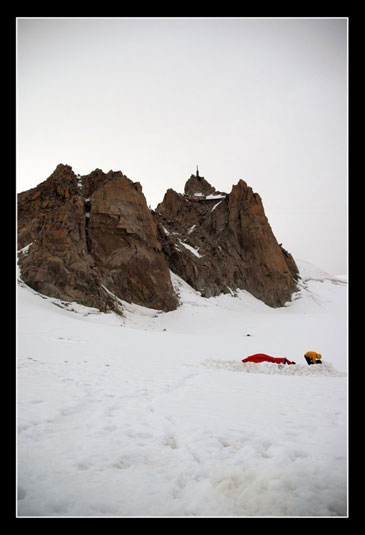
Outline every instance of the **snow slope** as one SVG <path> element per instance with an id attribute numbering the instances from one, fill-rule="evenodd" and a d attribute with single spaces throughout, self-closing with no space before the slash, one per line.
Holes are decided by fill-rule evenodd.
<path id="1" fill-rule="evenodd" d="M 205 299 L 172 273 L 173 281 L 183 303 L 175 312 L 163 313 L 124 303 L 126 311 L 124 318 L 42 296 L 22 284 L 18 288 L 18 337 L 17 484 L 18 516 L 164 516 L 347 516 L 347 284 L 304 262 L 298 261 L 302 278 L 296 298 L 284 308 L 272 309 L 245 292 Z M 256 352 L 286 357 L 298 364 L 281 368 L 274 364 L 242 365 L 241 359 Z M 323 353 L 323 366 L 307 366 L 302 356 L 308 349 Z"/>

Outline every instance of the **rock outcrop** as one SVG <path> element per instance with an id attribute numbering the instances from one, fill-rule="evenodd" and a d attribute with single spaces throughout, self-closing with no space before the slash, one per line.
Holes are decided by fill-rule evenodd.
<path id="1" fill-rule="evenodd" d="M 197 174 L 191 176 L 185 186 L 185 195 L 168 190 L 162 202 L 156 208 L 155 215 L 159 230 L 159 238 L 171 269 L 197 290 L 204 296 L 209 297 L 239 289 L 245 289 L 272 307 L 282 306 L 288 301 L 295 290 L 298 270 L 292 256 L 277 243 L 265 214 L 260 196 L 252 191 L 242 179 L 233 187 L 230 194 L 218 192 L 202 177 Z"/>
<path id="2" fill-rule="evenodd" d="M 122 314 L 121 300 L 164 311 L 174 310 L 179 303 L 171 282 L 170 269 L 207 297 L 234 291 L 239 288 L 244 289 L 271 306 L 280 306 L 289 300 L 295 288 L 298 271 L 293 258 L 277 243 L 264 212 L 260 197 L 241 179 L 229 194 L 217 191 L 198 172 L 187 181 L 183 194 L 168 190 L 155 212 L 149 210 L 139 182 L 134 182 L 120 172 L 96 170 L 85 176 L 76 175 L 70 166 L 60 164 L 46 181 L 18 196 L 18 236 L 19 264 L 23 281 L 40 293 L 67 301 L 73 301 L 105 311 L 112 310 Z"/>
<path id="3" fill-rule="evenodd" d="M 118 299 L 165 311 L 175 309 L 178 302 L 171 283 L 169 268 L 157 236 L 157 227 L 148 207 L 140 184 L 132 182 L 120 172 L 110 172 L 106 174 L 97 169 L 90 174 L 82 177 L 75 175 L 71 167 L 60 164 L 49 178 L 34 189 L 18 194 L 18 248 L 23 250 L 18 257 L 23 281 L 41 293 L 68 301 L 74 301 L 106 311 L 111 309 L 121 313 Z"/>

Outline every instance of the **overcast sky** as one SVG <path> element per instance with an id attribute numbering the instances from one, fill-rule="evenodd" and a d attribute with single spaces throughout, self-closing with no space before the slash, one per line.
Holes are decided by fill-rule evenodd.
<path id="1" fill-rule="evenodd" d="M 182 192 L 186 181 L 199 165 L 199 171 L 216 189 L 229 192 L 241 177 L 261 196 L 267 216 L 277 240 L 297 258 L 308 261 L 334 274 L 347 273 L 347 42 L 348 22 L 346 18 L 333 19 L 152 18 L 36 19 L 17 18 L 17 191 L 24 191 L 44 181 L 59 163 L 71 165 L 75 173 L 87 174 L 96 168 L 120 170 L 132 180 L 141 182 L 148 204 L 155 209 L 169 187 Z"/>

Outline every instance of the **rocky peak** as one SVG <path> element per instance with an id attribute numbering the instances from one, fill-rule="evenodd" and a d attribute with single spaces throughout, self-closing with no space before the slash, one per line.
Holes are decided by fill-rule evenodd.
<path id="1" fill-rule="evenodd" d="M 19 262 L 23 281 L 41 293 L 67 301 L 74 301 L 106 311 L 112 309 L 119 313 L 121 309 L 120 299 L 160 310 L 173 310 L 178 302 L 171 283 L 169 268 L 157 237 L 157 228 L 139 183 L 134 183 L 119 171 L 106 173 L 98 168 L 86 176 L 75 175 L 71 167 L 60 164 L 48 179 L 37 187 L 18 195 L 18 238 Z"/>
<path id="2" fill-rule="evenodd" d="M 71 166 L 64 164 L 61 163 L 56 166 L 56 168 L 48 178 L 47 181 L 53 182 L 60 181 L 64 181 L 71 182 L 75 180 L 76 176 Z"/>
<path id="3" fill-rule="evenodd" d="M 54 194 L 55 198 L 59 198 L 64 200 L 69 198 L 78 193 L 78 187 L 77 178 L 71 166 L 62 164 L 59 164 L 48 178 L 37 187 L 29 191 L 34 193 L 33 198 L 42 197 L 47 197 Z"/>
<path id="4" fill-rule="evenodd" d="M 18 236 L 19 262 L 23 281 L 41 293 L 68 301 L 74 301 L 106 311 L 111 309 L 120 312 L 122 300 L 165 311 L 176 309 L 178 302 L 170 279 L 170 269 L 206 297 L 233 292 L 237 289 L 244 289 L 271 306 L 285 305 L 295 290 L 298 271 L 292 256 L 277 243 L 265 214 L 261 198 L 241 179 L 228 194 L 217 191 L 198 171 L 187 180 L 183 194 L 168 190 L 154 213 L 149 210 L 139 182 L 133 182 L 120 171 L 104 172 L 97 168 L 88 175 L 76 175 L 70 166 L 59 164 L 47 180 L 18 196 Z"/>
<path id="5" fill-rule="evenodd" d="M 271 306 L 281 306 L 291 299 L 291 294 L 295 290 L 298 271 L 294 261 L 290 254 L 277 243 L 265 214 L 261 198 L 241 179 L 233 186 L 230 194 L 218 192 L 202 177 L 193 174 L 185 185 L 185 196 L 169 190 L 156 210 L 155 216 L 158 223 L 159 235 L 170 268 L 204 296 L 208 297 L 241 289 L 248 291 Z"/>
<path id="6" fill-rule="evenodd" d="M 83 194 L 86 198 L 90 198 L 93 193 L 97 190 L 103 187 L 107 182 L 121 178 L 126 180 L 132 183 L 121 171 L 113 171 L 111 170 L 107 173 L 103 172 L 101 169 L 97 168 L 93 171 L 87 175 L 82 176 L 78 175 L 79 185 Z"/>
<path id="7" fill-rule="evenodd" d="M 207 180 L 204 177 L 200 176 L 198 170 L 196 175 L 192 174 L 185 184 L 184 191 L 185 195 L 194 196 L 206 196 L 215 193 L 215 188 L 209 184 Z"/>

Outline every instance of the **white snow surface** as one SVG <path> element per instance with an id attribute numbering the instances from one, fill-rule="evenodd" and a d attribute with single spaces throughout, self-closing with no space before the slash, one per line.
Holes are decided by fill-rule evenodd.
<path id="1" fill-rule="evenodd" d="M 20 282 L 18 287 L 17 414 L 17 513 L 19 517 L 312 517 L 347 516 L 347 285 L 345 281 L 327 274 L 305 262 L 297 261 L 301 273 L 300 290 L 285 308 L 272 309 L 245 292 L 205 299 L 175 275 L 171 275 L 182 304 L 176 311 L 164 313 L 125 303 L 124 317 L 42 296 Z M 242 359 L 254 353 L 285 356 L 297 364 L 282 367 L 272 364 L 242 364 Z M 307 366 L 303 356 L 308 349 L 323 355 L 323 365 Z"/>
<path id="2" fill-rule="evenodd" d="M 200 254 L 199 254 L 198 250 L 194 248 L 188 244 L 179 239 L 178 238 L 179 243 L 197 257 L 200 258 L 203 256 Z"/>

